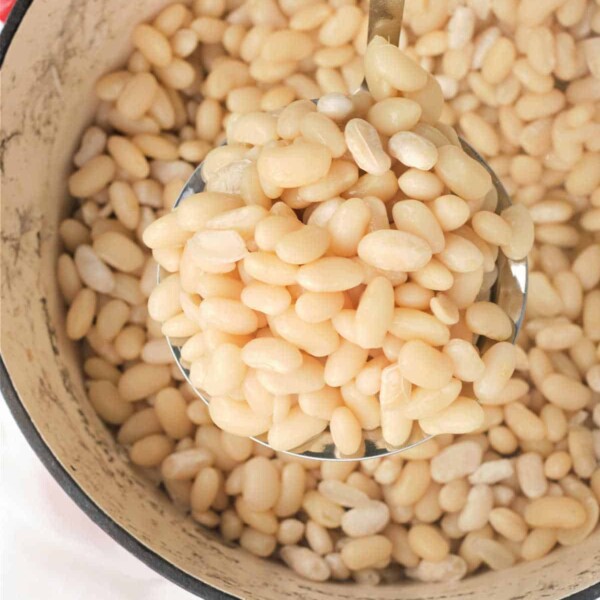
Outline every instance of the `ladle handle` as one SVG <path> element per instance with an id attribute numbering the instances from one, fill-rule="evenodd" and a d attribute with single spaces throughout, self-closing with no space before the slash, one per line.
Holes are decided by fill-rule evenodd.
<path id="1" fill-rule="evenodd" d="M 384 37 L 388 42 L 396 46 L 398 46 L 402 22 L 405 0 L 370 0 L 368 27 L 368 43 L 376 36 Z"/>

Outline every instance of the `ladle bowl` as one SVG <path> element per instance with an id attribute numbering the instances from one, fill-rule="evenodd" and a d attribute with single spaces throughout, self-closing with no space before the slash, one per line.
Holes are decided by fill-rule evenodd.
<path id="1" fill-rule="evenodd" d="M 432 437 L 425 435 L 415 423 L 411 435 L 406 443 L 399 447 L 390 446 L 383 437 L 381 428 L 364 432 L 364 440 L 357 452 L 351 455 L 342 455 L 336 447 L 329 431 L 325 431 L 301 446 L 286 453 L 318 460 L 359 460 L 386 456 L 402 452 L 428 440 Z M 507 314 L 513 322 L 513 333 L 510 341 L 515 342 L 525 314 L 528 276 L 528 267 L 526 259 L 514 261 L 499 253 L 496 265 L 497 275 L 494 285 L 488 290 L 484 290 L 485 298 L 499 305 Z M 497 213 L 511 206 L 510 197 L 501 182 L 483 158 L 465 140 L 461 139 L 462 148 L 489 171 L 498 197 Z M 202 176 L 202 164 L 200 164 L 187 181 L 174 204 L 174 209 L 187 197 L 202 192 L 206 186 Z M 205 392 L 194 387 L 190 378 L 190 372 L 181 357 L 181 348 L 177 341 L 166 337 L 176 361 L 187 382 L 192 386 L 197 394 L 206 404 L 210 404 L 210 396 Z M 477 341 L 479 348 L 483 351 L 491 341 L 481 336 Z M 251 439 L 268 447 L 267 433 Z M 159 281 L 162 275 L 161 268 L 159 267 Z"/>

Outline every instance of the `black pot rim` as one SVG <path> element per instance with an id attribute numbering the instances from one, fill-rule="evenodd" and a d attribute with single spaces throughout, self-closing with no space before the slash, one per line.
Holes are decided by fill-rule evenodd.
<path id="1" fill-rule="evenodd" d="M 238 600 L 238 598 L 209 585 L 183 571 L 141 543 L 95 504 L 57 459 L 36 428 L 18 395 L 2 356 L 0 354 L 0 389 L 7 405 L 25 438 L 47 470 L 66 493 L 89 518 L 121 546 L 149 567 L 173 583 L 187 591 L 205 600 Z M 34 0 L 17 0 L 0 35 L 0 68 L 3 63 L 14 35 Z M 588 588 L 563 599 L 564 600 L 598 600 L 600 596 L 600 582 Z"/>

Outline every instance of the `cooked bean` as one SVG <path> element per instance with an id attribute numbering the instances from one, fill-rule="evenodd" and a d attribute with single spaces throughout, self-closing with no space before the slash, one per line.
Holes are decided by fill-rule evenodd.
<path id="1" fill-rule="evenodd" d="M 526 209 L 522 205 L 516 204 L 504 210 L 501 215 L 503 219 L 507 221 L 511 228 L 511 239 L 510 244 L 502 246 L 502 251 L 510 258 L 514 260 L 520 260 L 526 257 L 533 245 L 534 235 L 534 229 L 533 222 Z"/>
<path id="2" fill-rule="evenodd" d="M 392 548 L 392 544 L 385 536 L 379 535 L 373 535 L 353 540 L 344 545 L 341 552 L 342 559 L 345 565 L 350 569 L 354 570 L 363 569 L 375 565 L 388 558 L 391 554 Z"/>
<path id="3" fill-rule="evenodd" d="M 327 426 L 327 421 L 307 415 L 297 408 L 293 408 L 285 419 L 275 424 L 269 429 L 268 440 L 270 446 L 274 449 L 283 451 L 295 448 L 308 441 L 323 431 Z"/>
<path id="4" fill-rule="evenodd" d="M 459 396 L 461 389 L 461 382 L 453 378 L 449 383 L 439 389 L 416 388 L 412 392 L 406 399 L 406 401 L 398 408 L 402 415 L 409 419 L 420 419 L 434 416 L 438 412 L 450 406 Z"/>
<path id="5" fill-rule="evenodd" d="M 348 536 L 360 538 L 364 536 L 375 535 L 384 529 L 390 520 L 390 512 L 388 507 L 385 503 L 378 501 L 367 501 L 359 506 L 352 508 L 343 515 L 341 525 L 342 529 Z"/>
<path id="6" fill-rule="evenodd" d="M 331 252 L 338 256 L 351 257 L 356 255 L 358 246 L 360 242 L 367 230 L 371 219 L 371 212 L 367 203 L 361 199 L 357 198 L 352 198 L 341 203 L 332 215 L 327 224 L 327 228 L 331 237 L 331 242 L 330 246 Z"/>
<path id="7" fill-rule="evenodd" d="M 242 288 L 240 299 L 245 305 L 254 310 L 270 315 L 280 314 L 288 308 L 291 302 L 291 296 L 285 287 L 281 286 L 276 286 L 260 282 L 256 282 Z"/>
<path id="8" fill-rule="evenodd" d="M 541 391 L 548 400 L 560 408 L 567 410 L 579 410 L 585 407 L 591 399 L 592 393 L 590 389 L 584 385 L 562 374 L 556 373 L 548 376 L 544 381 L 541 387 Z"/>
<path id="9" fill-rule="evenodd" d="M 229 137 L 232 142 L 261 146 L 277 139 L 276 122 L 276 118 L 268 113 L 250 111 L 240 116 L 234 123 L 230 130 Z"/>
<path id="10" fill-rule="evenodd" d="M 174 388 L 166 388 L 158 392 L 154 401 L 154 408 L 157 417 L 162 427 L 169 436 L 177 440 L 184 438 L 192 434 L 194 428 L 192 423 L 187 415 L 187 403 L 180 391 Z"/>
<path id="11" fill-rule="evenodd" d="M 498 541 L 490 539 L 480 538 L 474 542 L 474 549 L 479 558 L 489 566 L 492 570 L 499 570 L 511 567 L 515 562 L 515 556 L 505 545 Z"/>
<path id="12" fill-rule="evenodd" d="M 522 439 L 535 441 L 543 439 L 546 434 L 546 427 L 543 421 L 535 413 L 519 402 L 513 402 L 506 405 L 504 411 L 506 423 L 517 436 Z"/>
<path id="13" fill-rule="evenodd" d="M 222 331 L 234 334 L 244 334 L 251 333 L 256 330 L 258 323 L 256 313 L 247 307 L 239 301 L 225 298 L 206 298 L 200 305 L 199 312 L 199 316 L 205 323 Z"/>
<path id="14" fill-rule="evenodd" d="M 125 400 L 131 402 L 140 400 L 157 392 L 168 384 L 170 380 L 170 371 L 168 367 L 138 363 L 125 371 L 119 381 L 118 387 L 121 397 Z"/>
<path id="15" fill-rule="evenodd" d="M 305 527 L 304 523 L 296 519 L 286 519 L 281 521 L 277 534 L 277 541 L 283 545 L 287 546 L 296 544 L 300 541 L 304 535 Z"/>
<path id="16" fill-rule="evenodd" d="M 298 188 L 298 196 L 300 200 L 313 203 L 326 201 L 345 192 L 355 184 L 359 177 L 358 167 L 353 163 L 347 160 L 333 159 L 326 175 L 315 182 Z"/>
<path id="17" fill-rule="evenodd" d="M 70 176 L 68 182 L 69 191 L 73 196 L 80 197 L 89 197 L 103 190 L 112 180 L 116 171 L 115 161 L 107 155 L 99 155 L 89 160 L 77 171 Z"/>
<path id="18" fill-rule="evenodd" d="M 453 369 L 452 363 L 448 357 L 434 348 L 419 340 L 410 340 L 405 343 L 401 349 L 398 359 L 398 363 L 404 377 L 416 385 L 430 389 L 437 389 L 441 388 L 449 382 L 451 378 Z"/>
<path id="19" fill-rule="evenodd" d="M 513 332 L 513 324 L 511 320 L 508 316 L 498 305 L 491 302 L 476 302 L 467 308 L 466 313 L 466 323 L 469 328 L 474 334 L 483 335 L 491 339 L 501 341 L 510 338 Z"/>
<path id="20" fill-rule="evenodd" d="M 330 151 L 333 158 L 340 158 L 346 151 L 346 144 L 344 136 L 334 121 L 321 113 L 317 112 L 309 112 L 303 118 L 301 124 L 301 133 L 307 140 L 317 142 L 326 146 Z"/>
<path id="21" fill-rule="evenodd" d="M 544 556 L 554 547 L 557 541 L 557 531 L 553 528 L 536 528 L 531 530 L 523 542 L 521 549 L 521 555 L 526 561 L 535 560 Z"/>
<path id="22" fill-rule="evenodd" d="M 129 273 L 138 270 L 143 264 L 145 259 L 144 255 L 138 246 L 132 241 L 124 235 L 117 232 L 107 231 L 96 238 L 93 243 L 93 248 L 97 255 L 109 265 L 121 271 Z"/>
<path id="23" fill-rule="evenodd" d="M 286 188 L 294 188 L 314 183 L 326 175 L 331 164 L 331 153 L 326 147 L 319 143 L 307 142 L 306 143 L 275 147 L 265 147 L 259 156 L 257 165 L 260 178 L 272 184 Z"/>
<path id="24" fill-rule="evenodd" d="M 149 62 L 158 67 L 164 67 L 168 65 L 172 57 L 172 53 L 171 48 L 167 39 L 159 30 L 151 26 L 144 24 L 140 24 L 134 29 L 133 36 L 133 43 L 142 53 Z"/>
<path id="25" fill-rule="evenodd" d="M 125 137 L 119 136 L 112 136 L 108 138 L 107 148 L 109 153 L 113 158 L 118 167 L 122 168 L 132 177 L 136 179 L 142 179 L 148 176 L 150 168 L 146 158 L 136 145 Z"/>
<path id="26" fill-rule="evenodd" d="M 383 150 L 379 136 L 375 128 L 368 122 L 362 119 L 355 118 L 350 120 L 346 125 L 344 131 L 345 140 L 348 148 L 358 166 L 366 172 L 373 175 L 382 175 L 390 169 L 391 165 L 391 159 Z"/>
<path id="27" fill-rule="evenodd" d="M 433 254 L 436 254 L 443 250 L 445 243 L 443 232 L 434 215 L 427 207 L 425 203 L 414 200 L 403 200 L 394 204 L 393 211 L 393 218 L 398 230 L 409 232 L 426 240 L 430 246 Z"/>
<path id="28" fill-rule="evenodd" d="M 568 448 L 573 461 L 573 470 L 580 478 L 590 478 L 597 465 L 597 458 L 594 451 L 593 432 L 582 426 L 570 428 L 568 436 Z"/>
<path id="29" fill-rule="evenodd" d="M 483 374 L 485 370 L 485 366 L 473 344 L 464 340 L 456 339 L 452 339 L 443 347 L 443 352 L 451 358 L 454 366 L 454 376 L 464 381 L 470 382 L 478 380 Z"/>
<path id="30" fill-rule="evenodd" d="M 343 399 L 346 405 L 354 414 L 359 421 L 363 429 L 370 430 L 376 429 L 381 423 L 381 417 L 379 409 L 379 403 L 374 396 L 367 396 L 359 392 L 353 382 L 343 385 L 341 391 Z"/>
<path id="31" fill-rule="evenodd" d="M 327 385 L 334 387 L 340 387 L 355 378 L 367 361 L 368 351 L 348 341 L 343 340 L 335 351 L 329 355 L 325 364 L 324 378 Z"/>
<path id="32" fill-rule="evenodd" d="M 369 45 L 365 60 L 366 80 L 373 93 L 372 84 L 376 78 L 383 78 L 396 89 L 405 92 L 415 91 L 423 88 L 427 82 L 427 73 L 416 63 L 398 48 L 385 42 L 382 38 L 376 38 L 373 43 Z"/>
<path id="33" fill-rule="evenodd" d="M 519 456 L 516 462 L 516 472 L 518 481 L 522 491 L 529 498 L 537 498 L 543 496 L 546 492 L 548 487 L 548 483 L 545 477 L 543 469 L 543 463 L 540 455 L 532 452 L 528 452 Z"/>
<path id="34" fill-rule="evenodd" d="M 299 265 L 311 262 L 323 256 L 329 247 L 330 239 L 328 232 L 323 228 L 313 225 L 307 225 L 303 227 L 290 232 L 282 236 L 275 246 L 275 251 L 278 257 L 286 263 Z"/>
<path id="35" fill-rule="evenodd" d="M 401 506 L 410 506 L 419 500 L 426 492 L 431 480 L 430 469 L 429 465 L 427 461 L 419 460 L 408 462 L 401 471 L 400 476 L 392 486 L 389 500 L 394 504 Z"/>
<path id="36" fill-rule="evenodd" d="M 133 463 L 142 467 L 158 467 L 162 462 L 174 450 L 174 445 L 171 439 L 164 435 L 160 434 L 153 434 L 135 442 L 130 450 L 130 458 Z"/>
<path id="37" fill-rule="evenodd" d="M 273 507 L 277 501 L 280 490 L 279 473 L 274 464 L 265 457 L 257 456 L 245 463 L 244 468 L 244 479 L 242 496 L 249 507 L 253 510 L 261 512 L 269 509 Z"/>
<path id="38" fill-rule="evenodd" d="M 298 283 L 311 292 L 338 292 L 350 289 L 361 283 L 363 278 L 363 270 L 359 264 L 349 259 L 340 257 L 325 257 L 314 262 L 303 266 L 298 270 L 296 279 Z"/>
<path id="39" fill-rule="evenodd" d="M 361 297 L 356 313 L 356 338 L 360 346 L 364 348 L 378 347 L 382 345 L 383 340 L 389 329 L 394 316 L 394 293 L 391 283 L 384 277 L 375 277 L 368 285 Z"/>
<path id="40" fill-rule="evenodd" d="M 411 167 L 402 174 L 398 179 L 398 185 L 401 191 L 405 193 L 407 197 L 425 201 L 431 201 L 442 195 L 444 188 L 444 182 L 435 173 L 428 171 L 423 171 Z"/>
<path id="41" fill-rule="evenodd" d="M 299 546 L 290 545 L 281 549 L 281 559 L 293 570 L 307 579 L 313 581 L 325 581 L 330 578 L 331 570 L 327 562 L 321 556 L 307 548 Z"/>
<path id="42" fill-rule="evenodd" d="M 460 479 L 474 472 L 480 466 L 482 458 L 482 452 L 481 448 L 477 443 L 469 441 L 465 441 L 456 443 L 446 448 L 431 461 L 431 475 L 434 480 L 440 483 L 446 483 Z"/>
<path id="43" fill-rule="evenodd" d="M 302 356 L 300 352 L 296 347 L 282 339 L 272 338 L 263 338 L 259 339 L 254 339 L 244 346 L 241 355 L 241 359 L 251 368 L 273 371 L 279 373 L 289 373 L 299 368 L 302 363 Z"/>
<path id="44" fill-rule="evenodd" d="M 135 412 L 123 423 L 118 432 L 117 439 L 120 443 L 125 445 L 132 444 L 141 439 L 154 434 L 162 432 L 162 427 L 156 415 L 154 408 L 150 407 Z"/>
<path id="45" fill-rule="evenodd" d="M 417 134 L 409 131 L 404 131 L 393 134 L 388 143 L 388 147 L 391 154 L 403 164 L 409 167 L 414 167 L 423 170 L 428 170 L 434 167 L 438 158 L 438 152 L 436 147 L 432 142 Z"/>
<path id="46" fill-rule="evenodd" d="M 473 200 L 483 197 L 490 189 L 492 185 L 489 173 L 478 163 L 458 147 L 448 145 L 438 149 L 439 157 L 435 166 L 435 172 L 454 193 L 466 200 Z"/>
<path id="47" fill-rule="evenodd" d="M 484 418 L 484 412 L 479 403 L 472 399 L 467 397 L 459 397 L 452 404 L 435 415 L 430 417 L 420 419 L 419 423 L 423 431 L 431 435 L 443 433 L 469 433 L 475 431 L 483 424 Z"/>
<path id="48" fill-rule="evenodd" d="M 483 400 L 492 399 L 500 393 L 514 372 L 516 357 L 513 346 L 506 342 L 501 342 L 494 345 L 488 350 L 484 354 L 482 358 L 485 365 L 485 370 L 482 376 L 474 384 L 474 390 L 477 396 Z"/>
<path id="49" fill-rule="evenodd" d="M 449 549 L 449 544 L 436 527 L 424 524 L 421 524 L 412 526 L 408 533 L 408 542 L 413 552 L 423 559 L 435 562 L 442 560 L 448 555 Z"/>
<path id="50" fill-rule="evenodd" d="M 296 282 L 296 279 L 300 272 L 297 266 L 286 263 L 273 253 L 263 252 L 259 251 L 248 254 L 245 258 L 243 263 L 246 271 L 250 276 L 264 283 L 281 286 L 290 285 Z"/>
<path id="51" fill-rule="evenodd" d="M 220 345 L 215 349 L 210 357 L 206 374 L 203 380 L 202 387 L 209 395 L 225 395 L 232 392 L 241 386 L 245 377 L 247 370 L 246 364 L 243 360 L 243 351 L 236 345 L 232 343 L 226 343 Z"/>
<path id="52" fill-rule="evenodd" d="M 548 527 L 562 529 L 571 529 L 580 526 L 585 521 L 586 515 L 585 511 L 581 503 L 576 499 L 564 496 L 552 497 L 547 496 L 534 500 L 526 506 L 524 516 L 526 523 L 532 527 L 539 527 L 543 528 Z"/>
<path id="53" fill-rule="evenodd" d="M 358 450 L 362 440 L 362 428 L 361 424 L 356 418 L 350 409 L 343 406 L 339 406 L 332 411 L 329 425 L 332 437 L 335 444 L 340 453 L 344 455 L 352 455 Z"/>
<path id="54" fill-rule="evenodd" d="M 112 425 L 121 425 L 127 421 L 133 413 L 133 409 L 130 403 L 124 401 L 120 396 L 116 387 L 112 382 L 104 380 L 100 380 L 91 382 L 88 391 L 90 402 L 101 418 L 106 422 Z"/>
<path id="55" fill-rule="evenodd" d="M 308 352 L 314 356 L 326 356 L 335 350 L 339 345 L 339 337 L 332 326 L 330 321 L 325 321 L 318 323 L 306 323 L 290 308 L 283 313 L 271 318 L 271 325 L 278 334 L 289 342 Z"/>
<path id="56" fill-rule="evenodd" d="M 154 96 L 158 87 L 158 83 L 154 75 L 147 73 L 138 73 L 128 79 L 117 99 L 116 106 L 119 111 L 128 118 L 135 120 L 141 118 L 150 108 L 154 100 Z"/>
<path id="57" fill-rule="evenodd" d="M 317 323 L 325 321 L 332 318 L 342 309 L 345 299 L 342 292 L 305 292 L 296 300 L 295 309 L 299 317 L 304 321 L 311 323 Z"/>
<path id="58" fill-rule="evenodd" d="M 403 131 L 408 131 L 418 123 L 422 110 L 419 104 L 406 98 L 388 98 L 374 105 L 369 109 L 367 119 L 381 134 L 392 136 L 398 132 Z"/>
<path id="59" fill-rule="evenodd" d="M 252 411 L 248 405 L 238 401 L 230 400 L 224 397 L 211 398 L 209 409 L 211 418 L 215 424 L 224 430 L 236 435 L 243 436 L 256 436 L 267 431 L 271 425 L 271 417 L 259 415 Z"/>
<path id="60" fill-rule="evenodd" d="M 87 288 L 83 288 L 78 291 L 73 300 L 67 314 L 66 323 L 66 328 L 67 336 L 73 340 L 78 340 L 84 337 L 88 332 L 93 322 L 96 310 L 97 298 L 95 292 Z"/>
<path id="61" fill-rule="evenodd" d="M 432 315 L 423 311 L 410 308 L 396 308 L 394 310 L 392 322 L 389 327 L 389 332 L 394 335 L 403 340 L 420 340 L 434 346 L 440 346 L 444 345 L 449 341 L 450 335 L 448 327 Z"/>
<path id="62" fill-rule="evenodd" d="M 391 230 L 379 230 L 367 234 L 360 242 L 358 246 L 358 254 L 360 258 L 369 264 L 379 269 L 408 272 L 416 271 L 425 266 L 431 258 L 431 248 L 425 240 L 407 232 Z"/>
<path id="63" fill-rule="evenodd" d="M 446 244 L 442 251 L 437 255 L 439 260 L 447 267 L 451 270 L 460 273 L 470 273 L 475 271 L 483 265 L 484 257 L 479 248 L 472 242 L 464 237 L 449 232 L 446 236 Z"/>

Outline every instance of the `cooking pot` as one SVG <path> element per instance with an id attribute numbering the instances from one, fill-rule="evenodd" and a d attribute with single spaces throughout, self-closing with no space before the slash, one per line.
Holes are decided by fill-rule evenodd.
<path id="1" fill-rule="evenodd" d="M 226 542 L 177 511 L 165 495 L 137 472 L 86 399 L 77 345 L 68 341 L 64 329 L 65 313 L 54 272 L 60 247 L 57 225 L 71 210 L 66 183 L 80 135 L 91 119 L 96 105 L 93 88 L 98 76 L 120 65 L 131 50 L 129 39 L 132 28 L 168 3 L 164 0 L 20 0 L 11 15 L 0 40 L 3 97 L 0 166 L 2 170 L 2 392 L 27 439 L 51 473 L 84 512 L 119 543 L 165 577 L 207 600 L 233 598 L 264 600 L 300 599 L 389 600 L 479 599 L 498 600 L 576 598 L 580 600 L 596 600 L 600 594 L 600 530 L 577 546 L 560 548 L 539 561 L 519 564 L 508 571 L 482 573 L 454 584 L 405 583 L 374 588 L 352 584 L 307 582 L 279 563 L 257 558 Z"/>

